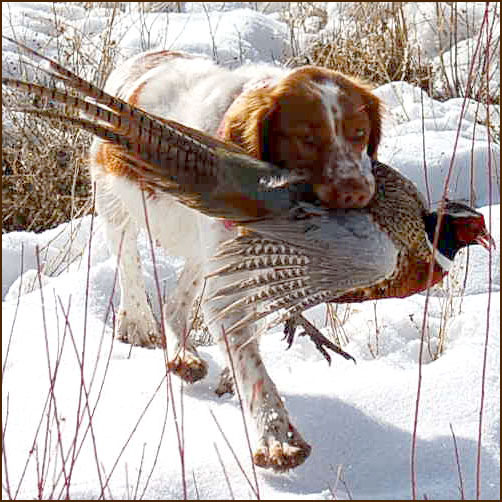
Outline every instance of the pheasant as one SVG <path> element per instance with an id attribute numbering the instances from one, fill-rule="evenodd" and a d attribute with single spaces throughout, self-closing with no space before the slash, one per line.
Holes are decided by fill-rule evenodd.
<path id="1" fill-rule="evenodd" d="M 337 297 L 332 303 L 350 303 L 389 298 L 403 298 L 423 291 L 441 281 L 448 273 L 457 252 L 468 245 L 479 244 L 489 251 L 492 247 L 495 248 L 495 241 L 486 229 L 483 215 L 463 203 L 446 200 L 442 220 L 439 225 L 438 242 L 434 257 L 430 252 L 428 257 L 422 254 L 423 249 L 419 251 L 411 242 L 404 249 L 400 257 L 399 262 L 392 276 L 371 286 L 353 289 Z M 346 358 L 351 357 L 336 346 L 311 324 L 303 318 L 293 317 L 286 320 L 284 328 L 284 334 L 288 344 L 288 349 L 292 345 L 297 325 L 301 325 L 304 329 L 304 334 L 309 336 L 314 342 L 317 348 L 330 364 L 331 359 L 324 347 L 339 353 Z M 438 211 L 428 212 L 424 210 L 422 218 L 425 231 L 425 237 L 428 246 L 433 242 L 439 218 Z M 371 202 L 368 211 L 379 211 L 379 205 Z M 433 272 L 429 281 L 429 270 Z"/>
<path id="2" fill-rule="evenodd" d="M 366 208 L 357 210 L 331 210 L 318 221 L 307 215 L 301 221 L 306 222 L 301 240 L 294 236 L 298 229 L 297 223 L 286 229 L 267 221 L 256 222 L 252 228 L 266 238 L 249 235 L 242 236 L 220 253 L 219 259 L 231 255 L 231 262 L 217 271 L 218 274 L 233 274 L 240 270 L 261 270 L 259 275 L 247 281 L 236 281 L 219 292 L 227 296 L 236 295 L 235 306 L 247 302 L 255 308 L 241 323 L 252 322 L 281 308 L 287 310 L 273 324 L 291 319 L 285 333 L 293 329 L 296 314 L 322 301 L 327 302 L 345 303 L 387 298 L 403 298 L 422 291 L 442 280 L 449 270 L 457 252 L 468 245 L 479 244 L 488 250 L 496 244 L 486 228 L 483 215 L 465 204 L 446 200 L 442 219 L 437 211 L 428 212 L 423 199 L 414 185 L 397 171 L 377 161 L 373 161 L 373 173 L 378 186 L 376 195 Z M 313 278 L 312 268 L 313 249 L 307 246 L 320 246 L 333 260 L 329 274 L 322 278 Z M 295 244 L 293 252 L 296 258 L 307 257 L 312 260 L 305 268 L 280 262 L 281 268 L 272 269 L 284 256 L 284 246 L 270 239 L 273 233 L 277 239 Z M 385 278 L 379 279 L 368 270 L 362 271 L 359 267 L 368 259 L 374 267 L 386 266 Z M 314 294 L 303 294 L 300 288 L 311 282 L 319 286 Z M 389 240 L 384 243 L 370 242 L 376 233 Z M 286 278 L 286 273 L 297 271 L 294 279 Z M 433 258 L 433 243 L 437 230 L 438 238 Z M 432 262 L 432 275 L 429 281 L 429 268 Z M 342 270 L 349 260 L 349 270 Z M 346 230 L 351 236 L 343 235 Z"/>
<path id="3" fill-rule="evenodd" d="M 256 333 L 249 326 L 272 314 L 278 314 L 272 325 L 288 321 L 290 332 L 298 321 L 305 325 L 302 315 L 304 310 L 323 302 L 353 301 L 392 296 L 408 296 L 441 279 L 459 248 L 478 243 L 489 249 L 494 243 L 486 228 L 482 215 L 465 204 L 446 202 L 444 214 L 428 211 L 416 187 L 397 171 L 377 161 L 371 162 L 378 192 L 364 209 L 329 209 L 315 202 L 309 181 L 300 174 L 271 165 L 248 156 L 241 149 L 175 122 L 157 117 L 99 89 L 48 58 L 18 44 L 24 50 L 48 62 L 50 75 L 84 97 L 71 95 L 66 91 L 11 79 L 2 79 L 3 84 L 29 94 L 49 99 L 55 105 L 51 110 L 37 109 L 22 110 L 43 117 L 54 117 L 82 128 L 105 140 L 111 149 L 113 161 L 119 161 L 126 168 L 121 174 L 146 202 L 173 199 L 210 217 L 223 219 L 239 228 L 239 234 L 221 245 L 212 262 L 213 268 L 207 275 L 209 293 L 205 299 L 211 317 L 205 323 L 221 331 L 227 355 L 243 394 L 243 398 L 257 431 L 258 440 L 253 455 L 254 464 L 281 472 L 298 466 L 309 456 L 311 448 L 292 424 L 282 400 L 260 357 Z M 182 369 L 192 377 L 192 362 L 199 364 L 200 378 L 207 372 L 196 352 L 191 352 L 187 346 L 182 349 L 190 354 L 191 360 L 184 359 Z M 65 114 L 59 103 L 85 115 Z M 312 337 L 322 349 L 330 346 Z M 432 278 L 428 279 L 428 266 L 432 263 Z"/>

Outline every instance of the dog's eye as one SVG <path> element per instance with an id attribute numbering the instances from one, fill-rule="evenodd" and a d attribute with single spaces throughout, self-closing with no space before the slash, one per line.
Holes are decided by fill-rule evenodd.
<path id="1" fill-rule="evenodd" d="M 358 143 L 365 139 L 366 135 L 366 130 L 363 128 L 358 128 L 354 130 L 352 136 L 351 134 L 350 140 L 353 142 Z"/>

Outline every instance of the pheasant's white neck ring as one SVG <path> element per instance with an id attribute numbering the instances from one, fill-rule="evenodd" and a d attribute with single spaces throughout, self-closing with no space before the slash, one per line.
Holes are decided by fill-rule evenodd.
<path id="1" fill-rule="evenodd" d="M 436 262 L 441 266 L 444 271 L 448 272 L 452 268 L 453 264 L 453 260 L 450 259 L 441 252 L 439 248 L 436 248 L 434 255 Z M 432 254 L 433 252 L 433 247 L 432 243 L 429 238 L 429 235 L 425 231 L 426 238 L 426 242 Z"/>

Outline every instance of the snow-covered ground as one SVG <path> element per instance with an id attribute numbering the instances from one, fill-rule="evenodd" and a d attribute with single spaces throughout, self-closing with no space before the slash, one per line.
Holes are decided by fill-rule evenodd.
<path id="1" fill-rule="evenodd" d="M 40 234 L 17 232 L 2 235 L 2 352 L 3 498 L 64 497 L 68 478 L 70 498 L 170 499 L 183 497 L 208 499 L 251 498 L 280 499 L 320 498 L 393 499 L 411 498 L 410 462 L 419 370 L 418 359 L 425 295 L 353 306 L 342 328 L 350 341 L 343 347 L 357 359 L 357 365 L 334 356 L 330 367 L 308 339 L 298 336 L 289 352 L 278 329 L 263 337 L 263 359 L 287 404 L 294 423 L 314 449 L 304 465 L 283 476 L 258 469 L 256 488 L 238 400 L 213 394 L 223 362 L 216 346 L 200 347 L 201 355 L 210 363 L 209 377 L 193 386 L 166 383 L 163 351 L 134 348 L 113 341 L 113 305 L 117 305 L 116 267 L 106 248 L 99 218 L 86 217 Z M 464 294 L 460 296 L 468 254 L 460 253 L 446 286 L 429 298 L 428 328 L 429 340 L 425 342 L 416 447 L 417 495 L 431 499 L 454 499 L 475 497 L 478 445 L 481 457 L 481 498 L 499 500 L 500 482 L 500 204 L 500 149 L 487 135 L 483 106 L 457 99 L 439 103 L 408 84 L 398 81 L 376 89 L 388 108 L 379 157 L 411 178 L 434 205 L 441 197 L 450 163 L 453 167 L 448 196 L 468 200 L 481 210 L 498 247 L 491 256 L 481 247 L 470 248 Z M 239 9 L 206 12 L 202 9 L 148 18 L 152 36 L 160 36 L 168 25 L 169 47 L 211 54 L 226 64 L 263 60 L 272 61 L 288 53 L 288 32 L 275 13 L 264 15 L 238 5 Z M 51 15 L 52 3 L 16 4 L 2 11 L 3 33 L 24 29 L 23 36 L 48 43 L 50 33 L 44 33 L 42 18 Z M 183 262 L 156 249 L 157 271 L 163 292 L 172 289 Z M 97 37 L 106 26 L 106 16 L 90 16 L 75 5 L 68 22 Z M 156 304 L 157 290 L 146 237 L 140 243 L 148 290 Z M 140 34 L 129 28 L 120 40 L 126 54 L 141 49 Z M 323 305 L 309 311 L 308 316 L 327 334 Z M 481 443 L 477 442 L 483 381 L 485 386 Z M 16 59 L 8 42 L 2 57 L 3 68 Z M 434 359 L 441 329 L 447 334 L 444 352 Z M 127 12 L 117 26 L 130 26 L 137 12 Z M 498 107 L 491 107 L 491 122 L 499 121 Z M 37 273 L 37 248 L 43 273 Z M 482 379 L 485 348 L 487 371 Z M 180 440 L 184 449 L 181 468 Z"/>

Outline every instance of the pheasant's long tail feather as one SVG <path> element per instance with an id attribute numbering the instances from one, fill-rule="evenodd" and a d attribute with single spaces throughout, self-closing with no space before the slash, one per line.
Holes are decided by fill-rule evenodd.
<path id="1" fill-rule="evenodd" d="M 60 108 L 55 108 L 48 112 L 42 109 L 29 109 L 24 111 L 40 116 L 47 116 L 70 122 L 118 147 L 114 152 L 134 173 L 143 188 L 166 192 L 175 197 L 181 202 L 210 216 L 227 218 L 237 221 L 247 221 L 283 211 L 289 206 L 288 184 L 299 180 L 292 174 L 246 155 L 242 149 L 175 122 L 154 116 L 109 94 L 66 69 L 58 63 L 14 40 L 6 38 L 24 51 L 49 63 L 49 73 L 80 94 L 75 97 L 65 90 L 46 87 L 9 78 L 2 78 L 3 84 L 27 94 L 39 96 L 55 104 L 61 104 L 85 115 L 81 117 L 69 114 Z"/>

